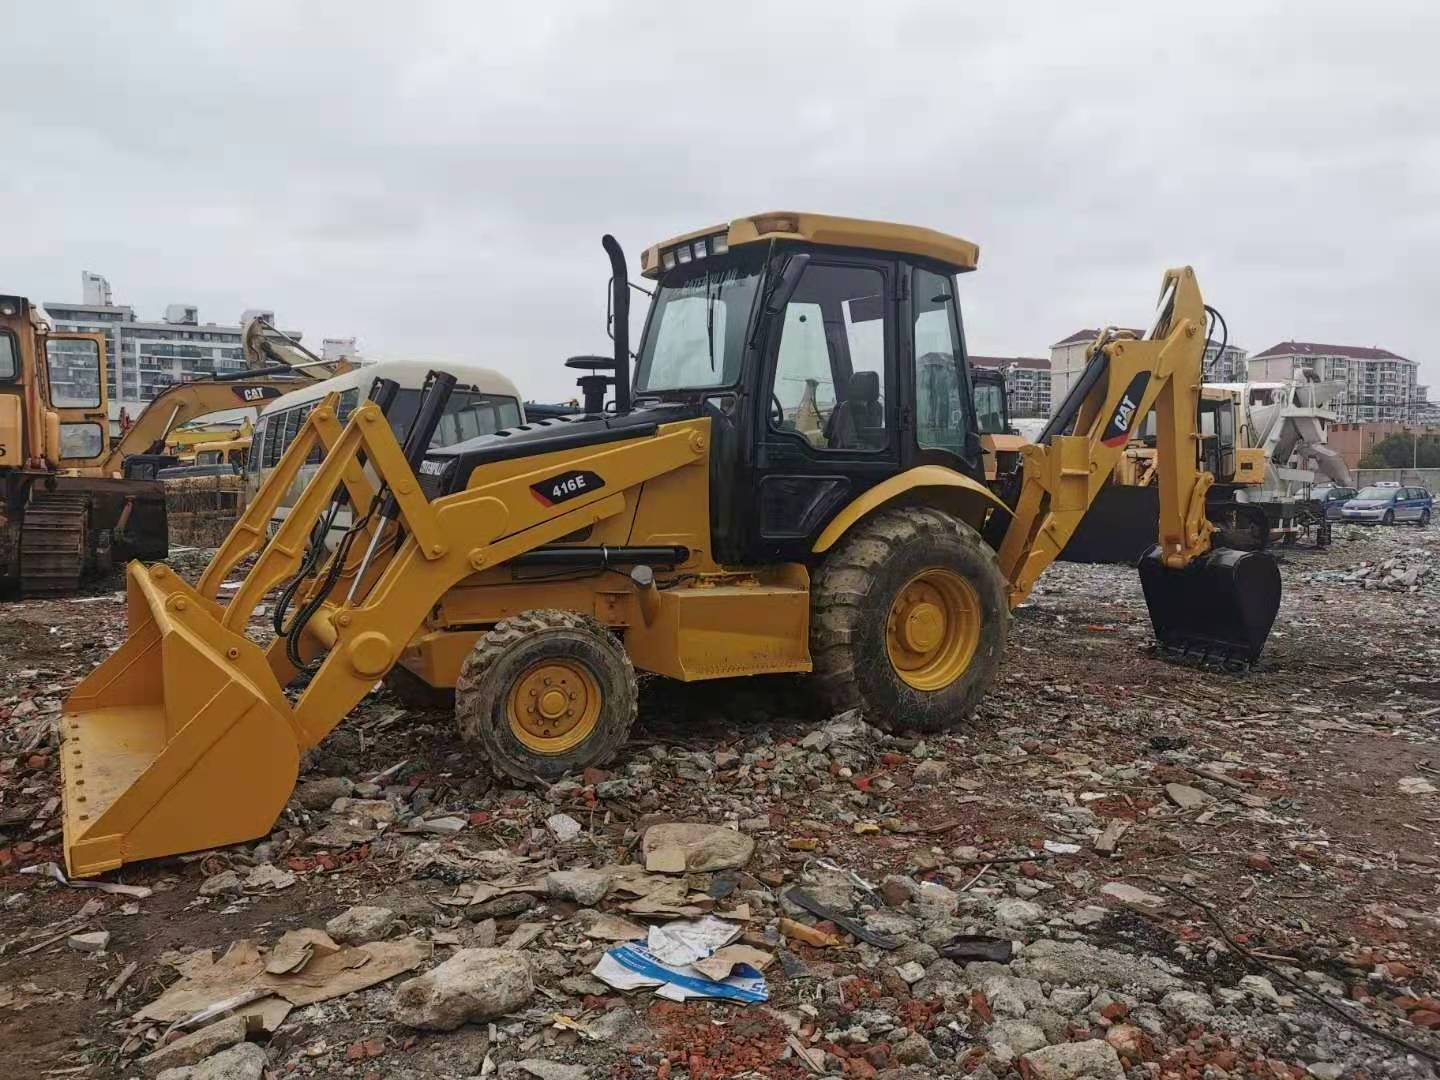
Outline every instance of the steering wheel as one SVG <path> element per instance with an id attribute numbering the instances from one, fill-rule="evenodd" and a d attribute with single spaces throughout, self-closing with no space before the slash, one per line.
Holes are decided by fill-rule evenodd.
<path id="1" fill-rule="evenodd" d="M 778 429 L 782 427 L 784 422 L 784 409 L 783 404 L 776 394 L 772 392 L 770 406 L 771 404 L 771 419 L 775 427 Z"/>

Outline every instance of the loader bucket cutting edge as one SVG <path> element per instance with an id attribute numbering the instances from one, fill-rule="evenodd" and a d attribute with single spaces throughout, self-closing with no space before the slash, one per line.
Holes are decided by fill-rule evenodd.
<path id="1" fill-rule="evenodd" d="M 163 566 L 149 570 L 133 562 L 128 571 L 130 634 L 122 646 L 76 687 L 65 703 L 61 722 L 64 855 L 68 872 L 75 877 L 92 876 L 134 861 L 250 840 L 268 832 L 287 801 L 297 777 L 300 746 L 284 695 L 268 671 L 260 648 L 221 627 L 215 607 Z"/>
<path id="2" fill-rule="evenodd" d="M 1216 548 L 1177 571 L 1164 566 L 1158 546 L 1154 546 L 1141 557 L 1138 568 L 1155 635 L 1162 648 L 1225 663 L 1254 663 L 1260 656 L 1276 616 L 1281 598 L 1281 579 L 1276 561 L 1266 553 Z"/>

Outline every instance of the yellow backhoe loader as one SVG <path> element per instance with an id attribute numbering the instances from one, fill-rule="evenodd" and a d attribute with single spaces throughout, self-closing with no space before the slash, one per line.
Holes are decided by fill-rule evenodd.
<path id="1" fill-rule="evenodd" d="M 1141 562 L 1142 583 L 1161 645 L 1230 662 L 1257 658 L 1279 604 L 1279 572 L 1267 554 L 1212 550 L 1195 428 L 1206 312 L 1190 268 L 1168 271 L 1153 333 L 1100 346 L 1039 445 L 1026 446 L 1013 506 L 986 488 L 954 277 L 977 266 L 975 245 L 930 229 L 806 213 L 761 213 L 670 239 L 643 252 L 641 270 L 656 286 L 631 381 L 627 269 L 618 243 L 605 236 L 612 273 L 613 356 L 570 358 L 586 401 L 583 416 L 548 418 L 439 450 L 427 449 L 454 379 L 437 371 L 401 446 L 387 424 L 383 385 L 341 425 L 332 399 L 316 408 L 195 586 L 163 565 L 128 568 L 130 638 L 71 693 L 62 718 L 65 859 L 72 875 L 94 875 L 136 860 L 253 839 L 268 832 L 292 792 L 301 752 L 319 743 L 396 664 L 435 687 L 454 687 L 459 728 L 488 767 L 519 781 L 547 780 L 613 757 L 636 716 L 636 669 L 687 681 L 805 671 L 832 709 L 859 707 L 882 727 L 938 732 L 964 722 L 1000 667 L 1011 615 L 1081 520 L 1142 416 L 1155 408 L 1161 513 L 1158 542 Z M 317 449 L 324 460 L 273 537 L 265 526 L 302 464 Z M 278 588 L 275 639 L 263 647 L 246 634 L 256 606 Z M 216 601 L 222 582 L 248 557 L 256 561 L 226 604 Z M 338 506 L 350 506 L 352 524 L 334 550 L 326 541 Z"/>

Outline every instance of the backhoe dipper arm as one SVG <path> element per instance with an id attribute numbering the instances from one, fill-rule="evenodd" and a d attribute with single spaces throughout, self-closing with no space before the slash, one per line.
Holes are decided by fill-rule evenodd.
<path id="1" fill-rule="evenodd" d="M 1023 448 L 1022 482 L 1012 521 L 999 548 L 999 564 L 1010 584 L 1009 599 L 1012 607 L 1024 601 L 1045 569 L 1059 556 L 1112 472 L 1139 424 L 1153 407 L 1157 420 L 1156 476 L 1158 485 L 1160 558 L 1168 569 L 1179 570 L 1210 550 L 1213 527 L 1205 516 L 1205 494 L 1214 479 L 1199 467 L 1197 417 L 1205 344 L 1205 308 L 1192 268 L 1186 267 L 1166 271 L 1155 328 L 1140 341 L 1125 332 L 1104 331 L 1091 348 L 1087 367 L 1036 444 Z"/>

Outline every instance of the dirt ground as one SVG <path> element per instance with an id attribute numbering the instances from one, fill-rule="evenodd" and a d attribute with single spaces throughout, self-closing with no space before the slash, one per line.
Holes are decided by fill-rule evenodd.
<path id="1" fill-rule="evenodd" d="M 1128 567 L 1056 565 L 1015 618 L 1005 668 L 970 729 L 941 737 L 881 732 L 815 715 L 800 679 L 685 686 L 647 682 L 634 738 L 614 763 L 543 792 L 495 784 L 440 710 L 409 709 L 387 690 L 376 691 L 307 761 L 302 781 L 344 777 L 393 809 L 393 820 L 343 837 L 344 811 L 290 807 L 266 842 L 127 867 L 105 879 L 154 890 L 144 899 L 68 887 L 22 870 L 61 859 L 54 722 L 67 691 L 124 638 L 125 606 L 116 581 L 79 599 L 7 604 L 0 612 L 0 1031 L 8 1072 L 17 1076 L 134 1077 L 168 1025 L 133 1017 L 176 979 L 181 955 L 249 939 L 269 948 L 285 930 L 319 926 L 356 903 L 384 906 L 441 961 L 467 946 L 521 940 L 538 989 L 521 1009 L 447 1033 L 420 1031 L 394 1019 L 395 987 L 418 970 L 361 992 L 298 1008 L 270 1034 L 252 1032 L 273 1076 L 438 1077 L 934 1076 L 1325 1077 L 1429 1076 L 1440 1041 L 1440 529 L 1339 530 L 1330 549 L 1281 549 L 1284 602 L 1262 664 L 1244 676 L 1207 671 L 1155 657 L 1137 577 Z M 772 953 L 766 1005 L 660 1001 L 646 989 L 621 994 L 588 975 L 608 943 L 585 936 L 588 913 L 541 887 L 475 903 L 478 882 L 534 882 L 553 869 L 633 863 L 645 828 L 669 820 L 731 826 L 756 842 L 744 865 L 685 879 L 702 910 L 748 911 L 744 940 Z M 787 903 L 793 884 L 903 944 L 886 951 Z M 962 932 L 1017 943 L 1009 968 L 942 955 Z M 294 877 L 282 887 L 245 884 L 259 864 Z M 781 920 L 804 922 L 834 944 L 805 944 Z M 108 931 L 103 951 L 80 951 L 71 935 Z M 572 839 L 546 823 L 560 813 L 582 826 Z M 238 873 L 239 887 L 200 892 L 226 870 Z M 598 908 L 637 918 L 613 893 Z M 205 553 L 175 558 L 193 577 Z"/>

